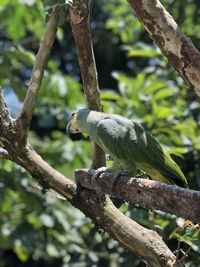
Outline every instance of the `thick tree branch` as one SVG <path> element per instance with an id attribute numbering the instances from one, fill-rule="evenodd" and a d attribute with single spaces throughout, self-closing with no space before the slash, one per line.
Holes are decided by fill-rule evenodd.
<path id="1" fill-rule="evenodd" d="M 135 14 L 138 18 L 144 25 L 144 26 L 149 33 L 154 42 L 158 45 L 161 50 L 163 54 L 165 54 L 169 61 L 180 74 L 190 87 L 194 89 L 197 95 L 200 96 L 200 77 L 199 73 L 200 67 L 200 53 L 189 38 L 182 32 L 174 20 L 171 16 L 166 10 L 159 0 L 127 0 L 135 12 Z"/>
<path id="2" fill-rule="evenodd" d="M 132 203 L 138 204 L 142 207 L 153 210 L 159 210 L 173 214 L 177 216 L 197 222 L 200 222 L 200 192 L 170 185 L 159 182 L 156 181 L 138 178 L 131 178 L 127 176 L 120 176 L 116 179 L 115 173 L 107 172 L 102 173 L 95 181 L 95 184 L 92 180 L 96 170 L 81 169 L 76 171 L 76 181 L 84 187 L 102 192 L 118 198 L 121 198 Z"/>
<path id="3" fill-rule="evenodd" d="M 64 197 L 69 200 L 73 198 L 74 191 L 76 191 L 76 187 L 75 185 L 71 180 L 60 173 L 53 168 L 36 153 L 28 143 L 25 148 L 21 151 L 16 149 L 11 143 L 7 148 L 7 151 L 8 149 L 10 155 L 12 155 L 12 161 L 20 165 L 26 169 L 34 178 L 36 178 L 39 183 L 42 187 L 44 192 L 49 189 L 51 188 Z"/>
<path id="4" fill-rule="evenodd" d="M 106 231 L 122 245 L 139 256 L 149 264 L 149 266 L 156 267 L 161 267 L 165 266 L 172 267 L 178 266 L 175 262 L 175 255 L 171 252 L 157 233 L 151 230 L 146 229 L 124 215 L 114 206 L 108 196 L 97 192 L 85 189 L 81 187 L 77 187 L 72 181 L 55 170 L 47 163 L 28 145 L 27 145 L 26 149 L 20 152 L 15 150 L 15 154 L 12 153 L 14 161 L 22 166 L 38 181 L 45 191 L 50 188 L 63 196 L 73 205 L 80 210 L 94 222 L 97 226 Z"/>
<path id="5" fill-rule="evenodd" d="M 110 234 L 114 239 L 118 240 L 121 245 L 125 246 L 129 250 L 140 257 L 151 267 L 172 267 L 178 266 L 178 263 L 175 263 L 175 258 L 174 254 L 170 251 L 163 241 L 161 237 L 155 232 L 147 229 L 141 226 L 132 220 L 121 213 L 113 204 L 108 196 L 102 195 L 94 191 L 85 190 L 82 188 L 80 193 L 73 199 L 72 204 L 76 207 L 82 210 L 88 217 L 92 219 L 95 224 Z"/>
<path id="6" fill-rule="evenodd" d="M 92 110 L 101 111 L 100 94 L 97 75 L 96 65 L 93 48 L 91 34 L 90 24 L 91 0 L 75 0 L 70 10 L 70 21 L 75 41 L 77 49 L 80 68 L 82 77 L 83 85 L 84 92 L 88 108 Z M 95 143 L 91 142 L 93 149 L 93 168 L 97 168 L 105 165 L 105 153 Z"/>
<path id="7" fill-rule="evenodd" d="M 37 96 L 39 91 L 43 76 L 45 67 L 47 63 L 50 52 L 55 38 L 60 16 L 59 13 L 60 12 L 58 7 L 55 7 L 48 22 L 46 27 L 46 31 L 40 45 L 39 50 L 36 56 L 36 60 L 34 64 L 30 81 L 26 95 L 21 114 L 20 113 L 17 119 L 17 124 L 21 124 L 20 125 L 23 130 L 22 132 L 26 135 L 23 137 L 26 141 L 27 134 L 30 124 L 35 106 Z"/>

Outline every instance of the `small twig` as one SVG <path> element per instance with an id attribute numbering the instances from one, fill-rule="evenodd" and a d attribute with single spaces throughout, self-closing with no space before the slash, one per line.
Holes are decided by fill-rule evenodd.
<path id="1" fill-rule="evenodd" d="M 140 205 L 142 207 L 153 210 L 159 210 L 170 213 L 183 218 L 190 219 L 193 221 L 200 221 L 200 192 L 198 191 L 183 188 L 166 184 L 156 181 L 139 178 L 130 177 L 125 175 L 119 176 L 116 180 L 116 174 L 113 172 L 105 172 L 101 173 L 99 177 L 96 178 L 95 183 L 93 182 L 95 170 L 82 169 L 76 171 L 76 182 L 80 184 L 86 188 L 91 189 L 119 198 L 121 198 L 132 203 Z"/>
<path id="2" fill-rule="evenodd" d="M 133 9 L 134 13 L 143 24 L 152 39 L 165 55 L 173 66 L 187 83 L 190 87 L 194 89 L 197 95 L 200 96 L 200 56 L 199 52 L 192 42 L 181 30 L 176 23 L 172 17 L 166 10 L 159 0 L 136 0 L 127 0 Z"/>
<path id="3" fill-rule="evenodd" d="M 192 246 L 190 246 L 187 250 L 179 261 L 179 262 L 183 262 L 184 261 L 187 256 L 188 258 L 189 253 L 192 248 Z"/>
<path id="4" fill-rule="evenodd" d="M 181 242 L 179 239 L 178 242 L 177 247 L 176 252 L 177 250 L 176 257 L 176 261 L 178 261 L 179 255 L 180 250 Z"/>
<path id="5" fill-rule="evenodd" d="M 4 148 L 0 148 L 0 158 L 9 159 L 10 159 L 9 154 Z"/>
<path id="6" fill-rule="evenodd" d="M 36 59 L 34 64 L 30 81 L 22 109 L 22 111 L 19 115 L 17 119 L 17 123 L 21 122 L 25 133 L 25 139 L 29 128 L 32 117 L 34 110 L 37 96 L 43 76 L 45 67 L 47 63 L 50 52 L 55 38 L 60 16 L 59 9 L 58 7 L 55 7 L 52 14 L 46 27 L 46 31 L 44 35 L 43 39 L 41 42 L 39 50 L 36 56 Z"/>

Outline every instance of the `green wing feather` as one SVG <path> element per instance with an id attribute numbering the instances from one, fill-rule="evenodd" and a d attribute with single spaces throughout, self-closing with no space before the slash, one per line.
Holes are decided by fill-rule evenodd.
<path id="1" fill-rule="evenodd" d="M 145 131 L 142 126 L 125 118 L 119 116 L 111 115 L 108 118 L 100 120 L 97 126 L 97 142 L 105 151 L 109 153 L 115 158 L 119 161 L 122 160 L 123 164 L 131 168 L 131 164 L 137 164 L 138 168 L 143 170 L 153 178 L 157 180 L 183 186 L 187 186 L 187 181 L 184 175 L 178 166 L 173 160 L 170 155 L 163 151 L 162 147 L 160 145 L 152 136 L 149 132 Z"/>

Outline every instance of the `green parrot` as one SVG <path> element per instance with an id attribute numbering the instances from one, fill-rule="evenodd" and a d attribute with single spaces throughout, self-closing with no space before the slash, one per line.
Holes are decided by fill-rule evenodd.
<path id="1" fill-rule="evenodd" d="M 73 113 L 67 128 L 67 133 L 71 136 L 85 132 L 96 143 L 107 153 L 112 157 L 113 160 L 112 171 L 125 171 L 130 175 L 134 177 L 138 169 L 145 171 L 152 179 L 162 182 L 175 185 L 187 187 L 187 182 L 186 178 L 177 164 L 173 160 L 168 153 L 164 151 L 160 144 L 154 139 L 154 137 L 139 124 L 122 116 L 106 114 L 101 112 L 92 111 L 88 109 L 80 109 L 77 113 Z"/>

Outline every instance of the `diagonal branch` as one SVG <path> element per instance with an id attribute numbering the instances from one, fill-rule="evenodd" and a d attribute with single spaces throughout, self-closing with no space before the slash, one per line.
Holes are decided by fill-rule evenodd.
<path id="1" fill-rule="evenodd" d="M 183 218 L 192 220 L 198 222 L 200 221 L 200 192 L 175 186 L 169 185 L 156 181 L 138 178 L 130 177 L 124 175 L 117 178 L 115 173 L 107 172 L 102 173 L 95 181 L 95 184 L 93 181 L 94 170 L 81 169 L 76 171 L 76 181 L 84 187 L 90 189 L 105 193 L 118 198 L 121 198 L 132 203 L 138 204 L 142 207 L 153 210 L 159 210 L 170 213 Z"/>
<path id="2" fill-rule="evenodd" d="M 90 24 L 91 0 L 75 0 L 70 10 L 70 21 L 75 41 L 77 49 L 80 68 L 82 77 L 83 85 L 84 92 L 88 108 L 92 110 L 101 111 L 100 94 L 96 66 L 93 48 L 91 34 Z M 97 168 L 105 165 L 105 153 L 95 143 L 91 142 L 93 149 L 93 168 Z"/>
<path id="3" fill-rule="evenodd" d="M 150 36 L 156 44 L 160 48 L 162 52 L 168 59 L 173 66 L 180 74 L 190 87 L 194 89 L 197 95 L 200 96 L 200 53 L 189 38 L 183 33 L 176 23 L 172 17 L 166 10 L 159 0 L 128 0 L 129 4 L 133 9 L 135 13 L 134 13 L 143 24 Z"/>
<path id="4" fill-rule="evenodd" d="M 17 151 L 13 158 L 14 161 L 23 167 L 35 178 L 36 178 L 44 190 L 50 188 L 60 194 L 70 202 L 74 206 L 80 210 L 94 222 L 97 226 L 106 231 L 122 245 L 132 252 L 136 254 L 146 261 L 151 267 L 162 267 L 164 266 L 173 267 L 177 266 L 175 262 L 176 257 L 168 248 L 159 235 L 155 232 L 141 226 L 120 212 L 112 203 L 108 196 L 103 195 L 91 190 L 87 190 L 79 186 L 78 187 L 69 179 L 54 169 L 47 163 L 28 145 L 27 145 L 26 149 L 21 152 Z"/>
<path id="5" fill-rule="evenodd" d="M 96 225 L 107 232 L 123 246 L 133 253 L 137 255 L 143 259 L 149 266 L 154 267 L 174 267 L 179 265 L 175 261 L 175 256 L 168 248 L 159 235 L 154 231 L 145 228 L 140 225 L 126 216 L 119 210 L 115 207 L 109 197 L 104 195 L 99 195 L 96 191 L 84 190 L 83 187 L 81 193 L 77 195 L 77 197 L 73 199 L 72 204 L 76 207 L 80 209 L 87 216 L 92 219 L 95 224 Z"/>
<path id="6" fill-rule="evenodd" d="M 17 119 L 17 123 L 21 122 L 20 123 L 25 133 L 25 139 L 27 135 L 27 134 L 35 107 L 36 99 L 42 80 L 44 72 L 45 67 L 47 63 L 50 52 L 55 38 L 60 16 L 59 13 L 60 12 L 58 7 L 55 7 L 47 24 L 45 33 L 42 41 L 41 42 L 39 50 L 36 56 L 36 60 L 33 67 L 32 74 L 26 95 L 22 110 Z"/>

